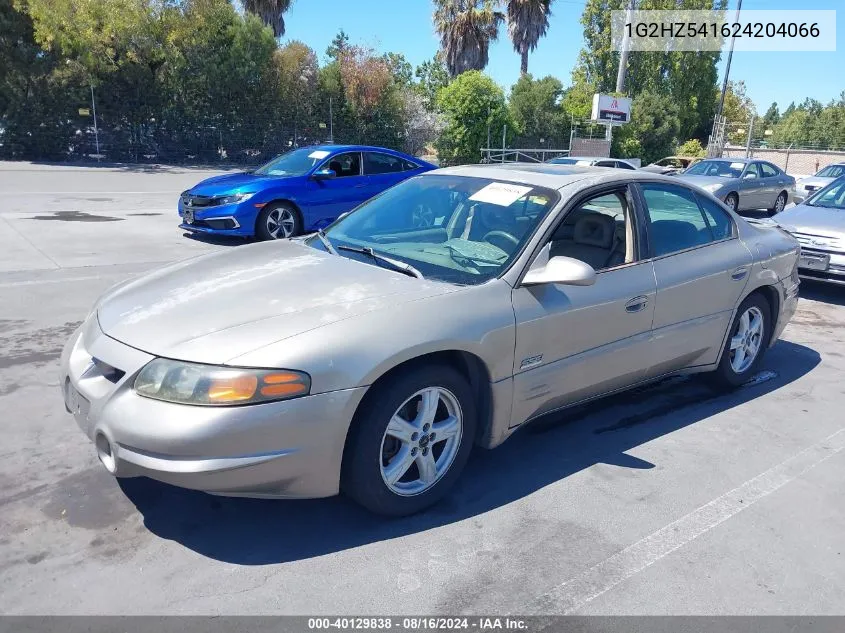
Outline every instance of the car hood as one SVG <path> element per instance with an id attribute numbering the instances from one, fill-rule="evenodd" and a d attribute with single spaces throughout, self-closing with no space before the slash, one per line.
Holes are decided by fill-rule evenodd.
<path id="1" fill-rule="evenodd" d="M 648 165 L 640 168 L 641 170 L 660 174 L 664 174 L 671 171 L 675 171 L 681 168 L 676 168 L 672 167 L 655 165 Z"/>
<path id="2" fill-rule="evenodd" d="M 461 286 L 413 278 L 370 264 L 316 250 L 300 242 L 276 241 L 238 247 L 176 264 L 129 282 L 108 293 L 100 300 L 97 313 L 101 329 L 110 337 L 153 355 L 198 362 L 224 364 L 231 359 L 274 342 L 360 314 L 436 295 L 460 290 Z"/>
<path id="3" fill-rule="evenodd" d="M 677 175 L 681 179 L 699 187 L 704 187 L 708 185 L 717 184 L 721 187 L 725 186 L 733 180 L 733 179 L 714 176 L 705 176 L 682 174 Z"/>
<path id="4" fill-rule="evenodd" d="M 834 178 L 822 177 L 818 177 L 814 176 L 810 177 L 804 178 L 798 181 L 798 184 L 805 186 L 811 186 L 819 188 L 823 187 L 827 185 L 834 180 Z"/>
<path id="5" fill-rule="evenodd" d="M 800 204 L 784 211 L 776 216 L 777 223 L 790 232 L 796 232 L 837 237 L 845 236 L 845 210 L 841 210 Z"/>
<path id="6" fill-rule="evenodd" d="M 212 196 L 226 193 L 249 192 L 257 191 L 272 185 L 279 185 L 298 177 L 294 176 L 287 177 L 281 176 L 261 176 L 247 172 L 241 172 L 230 174 L 225 174 L 209 178 L 202 181 L 189 190 L 194 195 Z"/>

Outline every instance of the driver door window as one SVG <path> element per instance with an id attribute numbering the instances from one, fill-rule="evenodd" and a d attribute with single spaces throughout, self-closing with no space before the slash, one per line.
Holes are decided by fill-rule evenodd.
<path id="1" fill-rule="evenodd" d="M 339 154 L 331 158 L 324 164 L 322 168 L 330 169 L 335 172 L 337 178 L 352 177 L 361 175 L 361 155 L 357 152 L 351 152 L 343 154 Z"/>

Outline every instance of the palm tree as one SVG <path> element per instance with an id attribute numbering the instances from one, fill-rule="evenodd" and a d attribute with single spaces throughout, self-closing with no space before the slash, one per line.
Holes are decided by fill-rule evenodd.
<path id="1" fill-rule="evenodd" d="M 514 47 L 515 51 L 521 55 L 521 73 L 526 74 L 528 70 L 528 60 L 529 52 L 535 49 L 539 41 L 546 33 L 549 25 L 550 7 L 552 0 L 507 0 L 507 14 L 509 35 Z"/>
<path id="2" fill-rule="evenodd" d="M 497 39 L 499 26 L 506 18 L 497 8 L 497 0 L 435 0 L 436 7 L 433 18 L 436 32 L 440 35 L 441 46 L 448 71 L 453 78 L 468 70 L 483 70 L 488 63 L 490 42 Z"/>
<path id="3" fill-rule="evenodd" d="M 276 38 L 283 36 L 285 32 L 284 14 L 290 7 L 293 0 L 241 0 L 244 10 L 261 18 L 264 23 L 272 28 Z"/>

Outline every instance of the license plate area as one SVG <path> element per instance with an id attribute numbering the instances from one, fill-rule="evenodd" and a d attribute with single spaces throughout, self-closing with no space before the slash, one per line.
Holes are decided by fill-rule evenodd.
<path id="1" fill-rule="evenodd" d="M 829 269 L 830 256 L 826 254 L 809 253 L 802 251 L 799 257 L 798 265 L 799 269 L 804 269 L 820 271 L 825 271 Z"/>
<path id="2" fill-rule="evenodd" d="M 79 392 L 71 383 L 69 378 L 66 377 L 64 393 L 65 405 L 68 411 L 78 419 L 84 420 L 87 419 L 90 409 L 90 402 L 83 396 Z"/>

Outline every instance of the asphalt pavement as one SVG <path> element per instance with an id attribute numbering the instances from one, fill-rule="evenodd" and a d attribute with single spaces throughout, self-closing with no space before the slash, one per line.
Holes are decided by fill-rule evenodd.
<path id="1" fill-rule="evenodd" d="M 239 242 L 196 240 L 180 232 L 175 211 L 177 193 L 212 173 L 201 169 L 76 167 L 0 163 L 0 614 L 473 614 L 484 613 L 845 615 L 845 290 L 804 283 L 798 314 L 766 359 L 758 381 L 729 394 L 714 393 L 698 379 L 674 379 L 541 421 L 492 451 L 476 450 L 457 489 L 440 505 L 421 515 L 394 521 L 372 516 L 342 498 L 307 501 L 238 500 L 213 497 L 141 479 L 116 481 L 98 463 L 92 447 L 62 406 L 57 363 L 62 345 L 100 293 L 118 281 L 170 262 L 217 249 L 237 248 Z"/>

